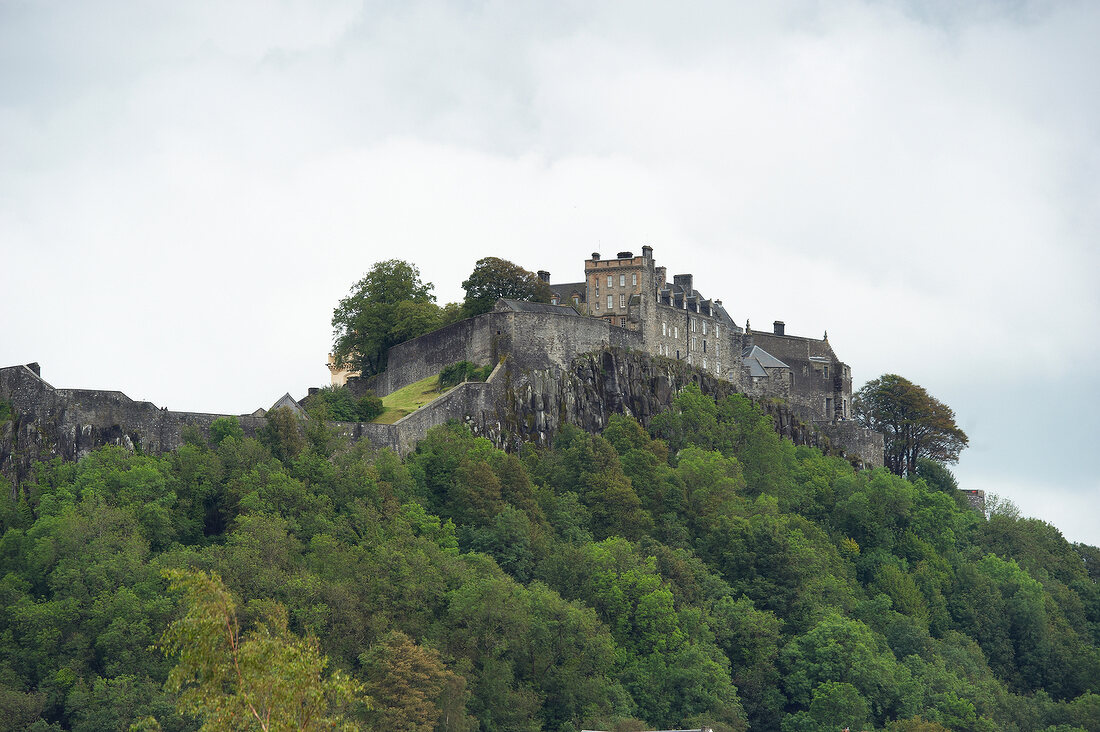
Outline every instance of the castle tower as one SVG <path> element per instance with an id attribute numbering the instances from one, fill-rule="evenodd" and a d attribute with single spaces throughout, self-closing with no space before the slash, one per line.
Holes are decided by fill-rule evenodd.
<path id="1" fill-rule="evenodd" d="M 653 301 L 653 271 L 652 248 L 646 245 L 641 256 L 636 256 L 630 251 L 619 251 L 614 259 L 602 259 L 599 252 L 594 252 L 585 263 L 585 281 L 589 314 L 604 319 L 612 325 L 635 330 L 641 329 L 646 323 L 644 308 L 647 300 Z"/>

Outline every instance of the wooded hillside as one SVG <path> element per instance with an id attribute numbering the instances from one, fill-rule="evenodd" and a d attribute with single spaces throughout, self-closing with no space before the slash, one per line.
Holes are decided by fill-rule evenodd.
<path id="1" fill-rule="evenodd" d="M 690 388 L 646 431 L 630 418 L 615 417 L 602 436 L 564 428 L 551 450 L 505 454 L 458 425 L 435 429 L 408 459 L 339 441 L 320 424 L 272 426 L 259 441 L 241 438 L 225 424 L 210 445 L 197 434 L 180 450 L 157 458 L 104 448 L 75 463 L 43 463 L 25 494 L 0 500 L 0 729 L 58 730 L 198 729 L 203 719 L 182 714 L 164 683 L 180 658 L 161 636 L 189 607 L 186 593 L 169 590 L 169 579 L 218 575 L 231 593 L 242 638 L 261 639 L 282 653 L 315 646 L 357 691 L 343 718 L 365 730 L 630 730 L 709 726 L 717 730 L 1058 730 L 1100 730 L 1100 549 L 1068 543 L 1053 526 L 1003 510 L 987 518 L 968 508 L 945 468 L 929 463 L 908 481 L 883 470 L 856 472 L 847 462 L 780 440 L 766 417 L 740 396 L 717 402 Z"/>

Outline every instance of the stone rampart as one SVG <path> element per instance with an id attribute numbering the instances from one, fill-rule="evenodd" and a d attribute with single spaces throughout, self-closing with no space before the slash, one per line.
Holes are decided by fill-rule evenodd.
<path id="1" fill-rule="evenodd" d="M 479 365 L 498 362 L 501 353 L 509 352 L 512 326 L 508 321 L 508 313 L 488 313 L 460 321 L 392 347 L 387 356 L 388 366 L 386 371 L 367 381 L 366 388 L 372 388 L 378 396 L 384 396 L 407 385 L 439 373 L 443 367 L 464 360 Z"/>
<path id="2" fill-rule="evenodd" d="M 627 414 L 647 426 L 652 416 L 668 408 L 677 393 L 692 382 L 705 394 L 720 398 L 738 391 L 736 385 L 677 360 L 652 355 L 637 348 L 637 334 L 596 319 L 569 318 L 573 323 L 562 323 L 563 316 L 541 313 L 496 313 L 435 339 L 420 339 L 404 353 L 422 353 L 446 343 L 446 354 L 435 357 L 434 369 L 453 362 L 452 358 L 481 361 L 477 356 L 495 336 L 516 346 L 513 356 L 503 356 L 487 382 L 462 384 L 394 424 L 333 423 L 335 430 L 353 440 L 368 439 L 372 444 L 407 455 L 430 428 L 456 419 L 504 449 L 514 449 L 526 441 L 548 445 L 561 425 L 569 422 L 593 433 L 603 430 L 611 414 Z M 156 454 L 182 446 L 184 429 L 191 424 L 208 434 L 212 421 L 228 415 L 166 411 L 148 402 L 136 402 L 120 392 L 53 388 L 26 365 L 0 369 L 0 396 L 14 404 L 14 419 L 0 427 L 0 470 L 19 484 L 29 476 L 34 461 L 55 456 L 73 460 L 102 445 L 115 445 Z M 865 465 L 882 466 L 882 437 L 851 422 L 811 426 L 799 419 L 783 401 L 761 400 L 757 402 L 772 418 L 778 433 L 798 444 L 816 446 L 828 452 L 861 459 Z M 424 379 L 430 367 L 402 365 L 393 383 Z M 237 416 L 246 436 L 255 437 L 267 421 L 261 417 Z"/>
<path id="3" fill-rule="evenodd" d="M 882 433 L 862 427 L 856 421 L 848 420 L 829 423 L 816 423 L 814 426 L 828 437 L 833 445 L 837 447 L 845 456 L 860 458 L 865 468 L 884 467 L 884 439 Z"/>
<path id="4" fill-rule="evenodd" d="M 464 360 L 480 366 L 499 363 L 504 356 L 510 356 L 520 368 L 537 369 L 556 367 L 565 368 L 577 355 L 607 347 L 641 348 L 643 344 L 639 334 L 595 318 L 555 313 L 509 312 L 491 312 L 463 320 L 393 347 L 388 351 L 386 371 L 368 379 L 349 379 L 349 385 L 357 395 L 370 388 L 379 396 L 384 396 L 407 385 L 436 374 L 446 366 Z"/>
<path id="5" fill-rule="evenodd" d="M 20 483 L 29 475 L 34 461 L 55 456 L 68 460 L 74 460 L 103 445 L 117 445 L 132 450 L 160 453 L 175 449 L 183 444 L 183 429 L 192 424 L 207 433 L 213 420 L 228 415 L 169 411 L 146 401 L 135 401 L 121 392 L 78 389 L 56 389 L 25 365 L 0 369 L 0 396 L 13 404 L 15 411 L 8 438 L 0 441 L 0 471 Z M 255 436 L 265 423 L 264 418 L 237 416 L 245 436 Z"/>

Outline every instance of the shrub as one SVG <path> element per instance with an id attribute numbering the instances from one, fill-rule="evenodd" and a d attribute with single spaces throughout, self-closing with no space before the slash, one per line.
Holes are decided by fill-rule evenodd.
<path id="1" fill-rule="evenodd" d="M 381 415 L 384 410 L 382 399 L 375 395 L 373 391 L 369 391 L 356 402 L 356 408 L 358 420 L 364 422 L 369 422 Z"/>
<path id="2" fill-rule="evenodd" d="M 234 416 L 228 416 L 226 417 L 220 417 L 212 422 L 210 429 L 210 439 L 213 445 L 219 445 L 227 438 L 231 437 L 239 440 L 243 438 L 243 430 L 240 425 L 238 418 Z"/>
<path id="3" fill-rule="evenodd" d="M 479 367 L 469 361 L 459 361 L 442 369 L 439 376 L 439 386 L 440 390 L 452 387 L 465 381 L 485 381 L 492 372 L 492 364 Z"/>

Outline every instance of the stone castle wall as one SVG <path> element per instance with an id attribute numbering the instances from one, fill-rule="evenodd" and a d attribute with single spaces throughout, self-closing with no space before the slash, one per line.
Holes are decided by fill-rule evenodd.
<path id="1" fill-rule="evenodd" d="M 14 404 L 15 415 L 5 439 L 0 440 L 0 470 L 18 483 L 29 476 L 34 461 L 55 456 L 72 461 L 103 445 L 118 445 L 128 449 L 156 453 L 171 451 L 183 445 L 183 429 L 191 424 L 207 432 L 214 419 L 228 415 L 169 411 L 149 402 L 133 400 L 121 392 L 77 389 L 55 389 L 26 365 L 0 369 L 0 396 Z M 266 422 L 263 418 L 240 416 L 238 420 L 246 436 L 254 437 Z"/>
<path id="2" fill-rule="evenodd" d="M 382 395 L 439 372 L 443 367 L 457 361 L 499 364 L 487 382 L 463 384 L 394 424 L 332 423 L 339 432 L 354 440 L 368 439 L 371 443 L 406 455 L 430 428 L 457 419 L 502 447 L 513 448 L 525 440 L 547 445 L 560 425 L 569 422 L 595 432 L 603 428 L 612 413 L 628 414 L 646 425 L 652 416 L 670 405 L 675 394 L 688 383 L 697 383 L 705 393 L 719 396 L 744 390 L 772 415 L 779 433 L 801 444 L 811 445 L 861 458 L 866 465 L 882 466 L 882 436 L 847 422 L 809 427 L 785 400 L 773 398 L 782 385 L 745 389 L 683 362 L 646 352 L 641 334 L 598 319 L 547 312 L 494 312 L 463 321 L 390 349 L 388 371 L 371 380 L 351 380 L 358 387 L 370 386 Z M 184 428 L 191 425 L 207 433 L 213 420 L 227 415 L 168 411 L 148 402 L 136 402 L 120 392 L 53 388 L 27 365 L 0 369 L 0 396 L 12 402 L 17 413 L 13 421 L 0 427 L 0 470 L 19 484 L 29 476 L 34 461 L 54 456 L 73 460 L 100 446 L 112 444 L 159 454 L 182 446 Z M 237 416 L 246 436 L 255 436 L 267 422 L 261 417 Z"/>
<path id="3" fill-rule="evenodd" d="M 498 363 L 505 356 L 511 356 L 521 368 L 535 369 L 566 366 L 578 354 L 607 347 L 641 348 L 642 340 L 638 334 L 597 319 L 556 313 L 492 312 L 463 320 L 393 347 L 388 353 L 387 371 L 367 379 L 350 379 L 349 384 L 358 393 L 370 388 L 381 397 L 407 385 L 436 374 L 445 366 L 464 360 L 480 366 Z"/>

